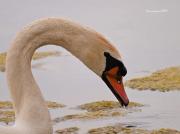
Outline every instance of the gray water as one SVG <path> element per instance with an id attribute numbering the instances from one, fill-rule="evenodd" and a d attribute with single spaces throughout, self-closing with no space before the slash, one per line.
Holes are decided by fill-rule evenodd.
<path id="1" fill-rule="evenodd" d="M 138 0 L 130 1 L 120 0 L 116 1 L 92 0 L 76 0 L 76 2 L 72 0 L 51 0 L 42 1 L 44 0 L 34 1 L 36 0 L 27 1 L 19 0 L 18 2 L 9 0 L 3 1 L 1 0 L 0 7 L 0 51 L 6 51 L 16 32 L 20 30 L 26 24 L 38 18 L 55 16 L 58 17 L 66 17 L 93 28 L 104 35 L 117 46 L 122 54 L 124 62 L 128 69 L 128 74 L 125 79 L 129 79 L 136 76 L 140 76 L 149 74 L 154 71 L 166 67 L 180 65 L 179 59 L 180 57 L 180 0 Z M 44 50 L 58 50 L 63 52 L 62 57 L 44 59 L 36 62 L 44 65 L 39 69 L 33 69 L 34 76 L 42 90 L 44 97 L 48 100 L 52 100 L 60 102 L 67 105 L 68 108 L 57 111 L 51 111 L 52 118 L 76 111 L 67 109 L 70 107 L 74 107 L 81 104 L 98 100 L 116 100 L 110 91 L 102 81 L 102 80 L 90 71 L 78 60 L 62 48 L 52 47 L 41 48 Z M 55 126 L 55 128 L 59 128 L 78 125 L 85 131 L 89 128 L 117 123 L 122 123 L 148 129 L 163 128 L 172 128 L 180 130 L 180 102 L 179 104 L 180 94 L 176 91 L 165 93 L 146 91 L 141 91 L 133 90 L 126 88 L 130 100 L 142 103 L 148 106 L 143 107 L 141 112 L 132 113 L 122 118 L 87 121 L 71 121 L 63 122 Z M 0 99 L 5 100 L 10 99 L 4 74 L 0 72 Z"/>

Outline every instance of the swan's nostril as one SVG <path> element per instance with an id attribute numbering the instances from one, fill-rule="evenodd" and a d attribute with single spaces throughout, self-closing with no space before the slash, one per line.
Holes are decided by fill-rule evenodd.
<path id="1" fill-rule="evenodd" d="M 116 81 L 120 84 L 121 82 L 121 80 Z"/>

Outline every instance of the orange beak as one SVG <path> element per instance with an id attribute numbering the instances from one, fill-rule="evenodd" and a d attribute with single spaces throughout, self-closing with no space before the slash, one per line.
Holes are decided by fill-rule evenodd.
<path id="1" fill-rule="evenodd" d="M 122 105 L 127 106 L 129 104 L 129 100 L 124 89 L 123 81 L 123 77 L 121 76 L 117 76 L 117 73 L 119 69 L 119 67 L 115 67 L 110 70 L 106 72 L 104 72 L 103 77 L 103 79 L 108 86 L 111 90 Z"/>

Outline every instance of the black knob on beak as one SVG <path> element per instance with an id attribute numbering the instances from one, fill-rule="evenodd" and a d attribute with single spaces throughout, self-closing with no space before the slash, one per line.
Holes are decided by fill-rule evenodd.
<path id="1" fill-rule="evenodd" d="M 127 70 L 125 66 L 123 64 L 123 67 L 119 70 L 121 71 L 121 75 L 124 76 L 127 74 Z"/>

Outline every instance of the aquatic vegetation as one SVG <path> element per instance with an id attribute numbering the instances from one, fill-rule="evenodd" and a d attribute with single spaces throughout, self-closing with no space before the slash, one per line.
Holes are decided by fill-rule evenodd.
<path id="1" fill-rule="evenodd" d="M 162 92 L 174 90 L 180 90 L 180 66 L 176 67 L 172 67 L 160 70 L 153 73 L 149 76 L 139 78 L 135 78 L 127 81 L 125 84 L 127 86 L 134 89 L 145 90 L 149 90 L 147 89 L 154 90 L 158 90 Z"/>
<path id="2" fill-rule="evenodd" d="M 5 63 L 6 57 L 6 53 L 0 53 L 0 71 L 4 72 L 5 70 Z"/>
<path id="3" fill-rule="evenodd" d="M 85 104 L 78 106 L 79 109 L 80 107 L 80 109 L 89 111 L 89 112 L 102 110 L 106 110 L 114 108 L 118 108 L 121 107 L 120 103 L 119 102 L 111 101 L 96 101 L 98 102 L 93 102 Z"/>
<path id="4" fill-rule="evenodd" d="M 45 51 L 43 52 L 37 52 L 34 54 L 32 59 L 34 60 L 38 60 L 43 58 L 55 56 L 56 58 L 56 56 L 60 56 L 61 53 L 58 51 Z"/>
<path id="5" fill-rule="evenodd" d="M 62 104 L 56 102 L 50 101 L 46 101 L 48 108 L 53 109 L 65 107 L 65 106 L 66 105 Z M 12 102 L 8 101 L 0 101 L 0 109 L 4 109 L 2 110 L 7 109 L 12 109 L 13 105 L 12 106 Z"/>
<path id="6" fill-rule="evenodd" d="M 124 110 L 120 111 L 116 110 L 112 111 L 107 111 L 101 110 L 99 111 L 91 112 L 87 112 L 80 114 L 65 115 L 65 116 L 54 119 L 53 122 L 56 123 L 63 121 L 72 120 L 79 120 L 77 119 L 83 120 L 96 119 L 108 117 L 121 116 L 123 116 L 128 113 Z"/>
<path id="7" fill-rule="evenodd" d="M 119 116 L 123 116 L 127 114 L 128 114 L 130 108 L 139 107 L 143 106 L 144 105 L 134 102 L 132 102 L 129 104 L 129 108 L 125 108 L 121 108 L 123 107 L 118 103 L 120 102 L 114 101 L 96 101 L 98 102 L 93 102 L 85 104 L 84 104 L 77 107 L 83 110 L 84 110 L 88 111 L 83 113 L 78 114 L 64 115 L 66 116 L 56 118 L 52 121 L 55 123 L 62 122 L 60 121 L 75 120 L 82 120 L 97 119 L 111 117 Z"/>
<path id="8" fill-rule="evenodd" d="M 117 124 L 119 125 L 109 126 L 97 128 L 92 129 L 88 131 L 88 134 L 102 134 L 100 133 L 107 134 L 119 134 L 117 133 L 126 134 L 151 134 L 147 131 L 142 129 L 138 129 L 132 128 L 123 127 L 123 125 Z"/>
<path id="9" fill-rule="evenodd" d="M 78 134 L 79 128 L 77 127 L 71 127 L 69 128 L 62 129 L 60 130 L 56 130 L 55 133 L 58 134 Z"/>
<path id="10" fill-rule="evenodd" d="M 0 109 L 11 109 L 12 107 L 12 103 L 9 101 L 0 101 Z"/>
<path id="11" fill-rule="evenodd" d="M 0 65 L 4 65 L 5 64 L 6 54 L 5 52 L 1 53 L 0 54 Z"/>
<path id="12" fill-rule="evenodd" d="M 143 129 L 132 127 L 128 128 L 130 127 L 126 127 L 120 124 L 117 124 L 113 126 L 109 126 L 97 128 L 92 129 L 88 131 L 88 134 L 103 134 L 101 133 L 106 134 L 180 134 L 180 132 L 176 130 L 170 129 L 164 129 L 164 128 L 157 130 L 149 130 Z"/>
<path id="13" fill-rule="evenodd" d="M 140 107 L 145 106 L 143 104 L 135 102 L 130 102 L 127 107 L 130 108 L 136 107 Z"/>
<path id="14" fill-rule="evenodd" d="M 64 104 L 56 103 L 58 102 L 47 101 L 47 104 L 48 108 L 55 109 L 65 107 L 65 105 Z"/>
<path id="15" fill-rule="evenodd" d="M 77 107 L 83 110 L 86 110 L 90 112 L 95 111 L 104 110 L 108 110 L 116 108 L 118 108 L 122 107 L 119 102 L 115 101 L 99 101 L 95 102 L 84 104 Z M 142 104 L 134 102 L 130 102 L 128 106 L 130 108 L 134 107 L 138 107 L 143 106 Z"/>
<path id="16" fill-rule="evenodd" d="M 60 56 L 61 53 L 58 51 L 44 51 L 42 52 L 35 52 L 35 54 L 33 56 L 32 60 L 37 60 L 49 57 L 56 56 Z M 5 71 L 6 55 L 8 54 L 5 52 L 1 53 L 0 54 L 0 71 L 3 72 Z"/>
<path id="17" fill-rule="evenodd" d="M 158 130 L 153 130 L 151 134 L 180 134 L 180 131 L 179 131 L 172 129 L 164 128 L 162 128 Z"/>
<path id="18" fill-rule="evenodd" d="M 12 117 L 16 116 L 15 115 L 14 111 L 10 110 L 12 111 L 0 111 L 0 116 Z"/>
<path id="19" fill-rule="evenodd" d="M 8 110 L 6 111 L 0 111 L 0 122 L 5 122 L 3 123 L 9 124 L 10 122 L 14 122 L 15 118 L 15 114 L 14 111 L 10 110 L 11 111 Z"/>
<path id="20" fill-rule="evenodd" d="M 15 118 L 15 113 L 12 108 L 13 108 L 12 102 L 8 101 L 0 101 L 0 122 L 5 122 L 3 123 L 9 124 L 10 122 L 14 122 Z M 49 109 L 55 109 L 65 107 L 65 105 L 55 102 L 51 101 L 48 101 L 46 102 Z"/>
<path id="21" fill-rule="evenodd" d="M 0 118 L 0 122 L 3 122 L 7 124 L 7 126 L 10 122 L 14 122 L 16 120 L 14 118 L 8 117 L 3 117 L 5 118 Z"/>

